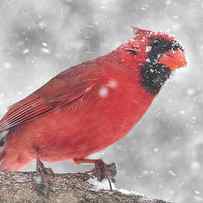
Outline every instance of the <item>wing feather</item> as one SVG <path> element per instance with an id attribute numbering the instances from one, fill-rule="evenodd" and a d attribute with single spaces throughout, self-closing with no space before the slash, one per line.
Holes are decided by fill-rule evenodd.
<path id="1" fill-rule="evenodd" d="M 41 98 L 29 98 L 29 103 L 26 99 L 21 101 L 15 105 L 12 106 L 5 115 L 0 122 L 0 131 L 8 130 L 9 129 L 20 124 L 37 116 L 50 110 L 50 107 L 46 105 L 45 106 L 44 100 L 43 102 Z"/>
<path id="2" fill-rule="evenodd" d="M 60 74 L 51 80 L 41 88 L 36 91 L 32 94 L 24 99 L 11 106 L 8 111 L 0 121 L 0 131 L 4 131 L 24 123 L 39 116 L 48 112 L 54 109 L 74 102 L 86 94 L 94 85 L 96 80 L 88 80 L 84 79 L 87 75 L 82 73 L 84 72 L 80 69 L 76 71 L 77 75 L 73 74 L 72 71 L 67 70 L 64 74 Z"/>

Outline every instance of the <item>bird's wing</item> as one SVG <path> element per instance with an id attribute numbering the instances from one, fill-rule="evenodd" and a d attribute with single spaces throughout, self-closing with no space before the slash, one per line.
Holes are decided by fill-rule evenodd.
<path id="1" fill-rule="evenodd" d="M 83 96 L 88 93 L 92 89 L 96 82 L 95 75 L 90 73 L 87 67 L 87 70 L 80 66 L 79 67 L 73 68 L 63 72 L 55 77 L 42 87 L 29 96 L 22 100 L 11 106 L 8 111 L 0 121 L 0 132 L 11 128 L 21 124 L 27 121 L 42 115 L 56 108 L 60 108 L 62 106 L 67 105 L 76 101 Z"/>

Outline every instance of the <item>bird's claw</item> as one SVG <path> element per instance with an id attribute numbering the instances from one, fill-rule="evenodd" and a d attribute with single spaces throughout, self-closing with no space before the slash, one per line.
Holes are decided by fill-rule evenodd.
<path id="1" fill-rule="evenodd" d="M 46 197 L 50 196 L 49 195 L 50 189 L 50 176 L 54 177 L 54 173 L 51 168 L 46 168 L 43 163 L 39 160 L 37 160 L 37 161 L 36 167 L 37 175 L 34 180 L 35 184 L 35 185 L 34 189 L 38 192 L 37 193 Z"/>
<path id="2" fill-rule="evenodd" d="M 97 160 L 95 163 L 95 168 L 92 170 L 88 172 L 90 173 L 97 178 L 97 180 L 101 182 L 102 180 L 106 178 L 107 179 L 109 183 L 110 189 L 112 192 L 112 186 L 111 182 L 115 183 L 115 178 L 114 178 L 116 175 L 117 174 L 116 165 L 115 163 L 107 164 L 105 163 L 101 160 Z"/>
<path id="3" fill-rule="evenodd" d="M 52 169 L 50 168 L 46 168 L 43 163 L 39 160 L 37 160 L 37 165 L 36 163 L 37 167 L 36 165 L 37 174 L 38 173 L 43 177 L 48 176 L 46 175 L 54 176 L 54 173 Z"/>
<path id="4" fill-rule="evenodd" d="M 97 176 L 98 181 L 102 181 L 103 179 L 107 178 L 107 177 L 111 179 L 114 178 L 117 172 L 116 170 L 116 166 L 115 163 L 107 164 L 106 164 L 101 160 L 99 160 L 99 161 L 95 163 L 95 168 L 93 174 L 96 178 Z"/>

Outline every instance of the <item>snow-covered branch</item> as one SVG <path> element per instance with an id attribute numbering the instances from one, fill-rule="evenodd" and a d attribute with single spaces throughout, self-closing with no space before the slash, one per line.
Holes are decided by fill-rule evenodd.
<path id="1" fill-rule="evenodd" d="M 60 203 L 64 202 L 71 203 L 111 203 L 148 203 L 168 203 L 161 200 L 151 200 L 139 195 L 129 194 L 125 194 L 118 191 L 109 191 L 101 190 L 97 191 L 93 190 L 93 185 L 88 181 L 92 178 L 90 175 L 83 173 L 79 173 L 57 174 L 53 176 L 49 175 L 49 185 L 45 186 L 41 184 L 40 176 L 33 172 L 18 172 L 6 173 L 0 172 L 0 202 L 13 202 L 11 203 L 20 202 L 29 202 L 27 203 L 35 202 L 39 203 L 44 202 L 54 202 Z M 43 192 L 47 190 L 47 194 Z"/>

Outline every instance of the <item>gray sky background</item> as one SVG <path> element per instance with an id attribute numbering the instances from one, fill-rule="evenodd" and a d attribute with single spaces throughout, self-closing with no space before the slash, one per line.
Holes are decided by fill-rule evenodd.
<path id="1" fill-rule="evenodd" d="M 161 198 L 182 203 L 187 202 L 194 203 L 203 202 L 203 117 L 203 82 L 202 78 L 203 50 L 203 1 L 199 0 L 124 0 L 71 0 L 0 0 L 0 7 L 0 104 L 0 112 L 2 116 L 8 106 L 26 96 L 61 71 L 73 65 L 108 52 L 133 35 L 130 26 L 142 27 L 158 31 L 174 33 L 184 46 L 189 63 L 187 68 L 176 73 L 164 87 L 145 116 L 126 138 L 96 156 L 101 157 L 108 162 L 117 162 L 119 170 L 116 187 L 135 191 L 152 197 Z M 87 168 L 83 166 L 74 166 L 69 162 L 52 164 L 56 171 L 76 171 Z M 31 164 L 28 168 L 32 168 Z"/>

